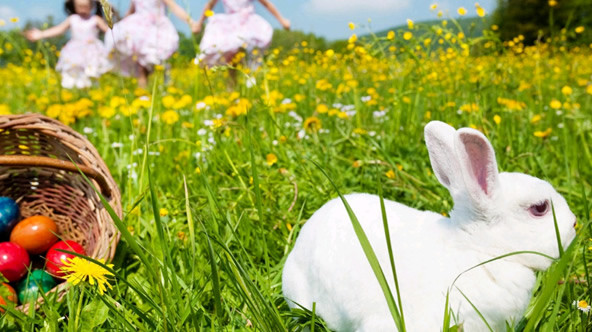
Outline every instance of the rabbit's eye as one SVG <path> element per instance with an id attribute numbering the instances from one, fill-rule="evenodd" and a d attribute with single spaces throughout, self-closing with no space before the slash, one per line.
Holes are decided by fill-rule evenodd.
<path id="1" fill-rule="evenodd" d="M 529 208 L 529 212 L 534 216 L 538 217 L 543 216 L 548 212 L 549 208 L 549 203 L 546 199 L 545 201 L 531 206 Z"/>

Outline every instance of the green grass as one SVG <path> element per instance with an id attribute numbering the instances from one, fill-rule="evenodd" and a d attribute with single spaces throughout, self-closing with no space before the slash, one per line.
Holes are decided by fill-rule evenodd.
<path id="1" fill-rule="evenodd" d="M 510 331 L 555 330 L 586 331 L 592 326 L 590 315 L 575 308 L 573 301 L 590 300 L 590 223 L 590 154 L 592 94 L 586 92 L 592 75 L 588 48 L 547 51 L 544 45 L 520 55 L 516 49 L 477 57 L 462 57 L 459 43 L 449 41 L 451 52 L 423 44 L 423 37 L 439 38 L 431 28 L 421 37 L 419 29 L 411 41 L 403 41 L 397 33 L 395 54 L 359 47 L 332 56 L 301 46 L 269 55 L 264 66 L 253 74 L 258 83 L 249 90 L 241 79 L 235 90 L 251 104 L 246 115 L 225 115 L 233 103 L 226 89 L 226 71 L 203 71 L 190 64 L 190 59 L 177 58 L 166 84 L 162 72 L 153 74 L 149 104 L 126 117 L 124 107 L 137 101 L 134 82 L 110 74 L 102 78 L 99 85 L 89 90 L 66 92 L 59 87 L 59 76 L 49 68 L 55 61 L 48 46 L 28 52 L 20 46 L 8 50 L 6 43 L 20 45 L 13 35 L 1 35 L 5 67 L 0 68 L 0 78 L 6 87 L 0 91 L 0 103 L 13 113 L 36 112 L 47 113 L 51 105 L 66 105 L 87 97 L 93 104 L 70 114 L 68 105 L 58 114 L 80 132 L 84 132 L 103 156 L 123 194 L 124 218 L 113 218 L 122 235 L 114 261 L 113 290 L 102 296 L 91 286 L 73 287 L 61 302 L 51 296 L 39 308 L 27 315 L 9 308 L 0 320 L 0 330 L 137 330 L 144 331 L 215 330 L 299 330 L 312 325 L 317 332 L 328 328 L 314 310 L 289 310 L 281 294 L 281 268 L 303 224 L 323 204 L 340 193 L 369 192 L 415 207 L 447 214 L 453 205 L 449 195 L 432 174 L 423 138 L 423 126 L 431 119 L 443 120 L 457 127 L 474 126 L 488 135 L 496 151 L 500 170 L 528 173 L 550 181 L 567 199 L 580 224 L 579 236 L 547 273 L 539 273 L 531 304 L 521 321 L 511 323 Z M 124 106 L 114 106 L 114 117 L 101 117 L 101 108 L 110 106 L 115 97 L 124 97 Z M 211 95 L 221 100 L 208 109 L 196 110 L 195 104 Z M 335 114 L 317 111 L 319 103 L 335 109 L 334 104 L 352 105 Z M 314 116 L 321 120 L 322 131 L 306 130 L 303 123 Z M 400 299 L 390 294 L 393 316 L 403 318 Z M 192 102 L 177 108 L 166 103 L 166 95 L 179 102 L 187 94 Z M 164 112 L 174 108 L 180 119 L 170 125 L 163 120 Z M 203 121 L 215 119 L 220 114 L 225 122 L 216 128 Z M 525 104 L 517 110 L 497 98 Z M 454 313 L 442 308 L 448 322 L 454 322 Z M 560 112 L 551 108 L 554 99 L 562 103 Z M 277 163 L 267 164 L 267 154 L 275 154 Z M 572 94 L 562 94 L 562 87 L 571 86 Z M 322 79 L 333 86 L 324 90 Z M 273 101 L 279 91 L 283 96 Z"/>

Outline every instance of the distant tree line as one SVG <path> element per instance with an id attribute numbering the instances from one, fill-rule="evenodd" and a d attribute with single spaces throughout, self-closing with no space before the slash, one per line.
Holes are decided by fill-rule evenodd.
<path id="1" fill-rule="evenodd" d="M 502 40 L 510 40 L 520 35 L 524 37 L 524 44 L 534 44 L 537 40 L 546 41 L 553 40 L 574 43 L 592 43 L 592 0 L 498 0 L 498 6 L 494 15 L 494 21 L 499 27 L 500 36 Z"/>

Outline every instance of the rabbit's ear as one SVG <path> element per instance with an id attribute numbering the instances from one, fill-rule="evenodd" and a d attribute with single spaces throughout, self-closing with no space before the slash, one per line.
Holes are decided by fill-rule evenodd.
<path id="1" fill-rule="evenodd" d="M 499 176 L 495 154 L 492 146 L 486 137 L 479 131 L 469 128 L 462 128 L 457 131 L 455 145 L 465 184 L 466 190 L 469 195 L 478 206 L 485 201 L 494 196 L 499 187 Z"/>
<path id="2" fill-rule="evenodd" d="M 444 122 L 436 121 L 431 121 L 425 126 L 424 133 L 426 143 L 433 171 L 441 184 L 449 190 L 453 196 L 459 190 L 463 180 L 460 171 L 458 160 L 454 146 L 454 142 L 456 130 Z"/>

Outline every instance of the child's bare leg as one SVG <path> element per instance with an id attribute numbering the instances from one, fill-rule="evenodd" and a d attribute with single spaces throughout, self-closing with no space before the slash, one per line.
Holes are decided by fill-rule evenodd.
<path id="1" fill-rule="evenodd" d="M 147 86 L 147 81 L 149 72 L 148 71 L 146 68 L 138 64 L 138 86 L 142 88 L 146 88 Z"/>

